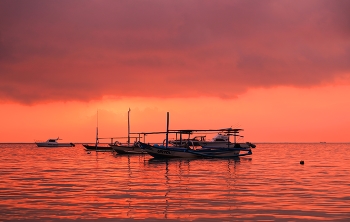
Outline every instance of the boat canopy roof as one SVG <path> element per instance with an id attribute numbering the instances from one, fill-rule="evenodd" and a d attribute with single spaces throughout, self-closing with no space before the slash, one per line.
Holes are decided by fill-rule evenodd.
<path id="1" fill-rule="evenodd" d="M 152 132 L 139 132 L 129 133 L 132 134 L 138 134 L 136 135 L 145 134 L 143 135 L 152 134 L 162 134 L 167 133 L 178 134 L 176 133 L 185 134 L 191 134 L 197 132 L 215 132 L 232 133 L 238 133 L 239 131 L 243 131 L 243 129 L 237 128 L 222 128 L 220 129 L 187 129 L 171 130 L 167 131 L 169 132 L 164 131 Z"/>
<path id="2" fill-rule="evenodd" d="M 140 138 L 135 136 L 133 137 L 129 136 L 131 137 L 105 137 L 101 138 L 103 137 L 98 137 L 98 139 L 120 139 L 135 138 Z"/>

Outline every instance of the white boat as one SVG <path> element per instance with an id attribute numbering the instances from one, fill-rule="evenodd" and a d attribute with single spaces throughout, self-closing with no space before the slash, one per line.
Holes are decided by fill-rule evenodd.
<path id="1" fill-rule="evenodd" d="M 243 129 L 236 129 L 228 128 L 224 130 L 227 132 L 220 132 L 210 141 L 198 141 L 198 144 L 204 148 L 213 148 L 217 147 L 234 148 L 254 148 L 257 146 L 256 145 L 249 142 L 241 143 L 240 143 L 236 141 L 236 137 L 240 137 L 242 136 L 238 135 L 240 131 L 243 131 Z M 234 142 L 230 142 L 230 136 L 234 136 Z"/>
<path id="2" fill-rule="evenodd" d="M 35 142 L 35 144 L 39 147 L 73 147 L 76 145 L 73 143 L 60 143 L 56 141 L 61 140 L 59 137 L 55 139 L 48 139 L 47 141 L 43 142 Z"/>

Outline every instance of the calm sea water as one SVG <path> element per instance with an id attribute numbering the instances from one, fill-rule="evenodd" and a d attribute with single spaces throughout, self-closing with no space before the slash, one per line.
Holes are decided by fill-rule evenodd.
<path id="1" fill-rule="evenodd" d="M 350 144 L 330 144 L 258 144 L 251 157 L 242 157 L 238 160 L 228 159 L 206 159 L 186 160 L 182 159 L 166 160 L 156 160 L 147 155 L 120 155 L 115 157 L 109 152 L 92 152 L 88 154 L 80 143 L 74 148 L 38 148 L 33 144 L 0 144 L 1 179 L 0 184 L 0 221 L 12 221 L 16 220 L 29 221 L 109 221 L 124 220 L 128 221 L 145 219 L 149 221 L 317 221 L 350 221 Z M 306 164 L 299 164 L 302 159 Z"/>

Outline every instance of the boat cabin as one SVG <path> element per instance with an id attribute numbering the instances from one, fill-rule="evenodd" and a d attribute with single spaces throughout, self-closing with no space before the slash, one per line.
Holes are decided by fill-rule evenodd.
<path id="1" fill-rule="evenodd" d="M 219 133 L 211 140 L 214 141 L 224 141 L 224 142 L 228 141 L 228 135 L 220 133 Z"/>

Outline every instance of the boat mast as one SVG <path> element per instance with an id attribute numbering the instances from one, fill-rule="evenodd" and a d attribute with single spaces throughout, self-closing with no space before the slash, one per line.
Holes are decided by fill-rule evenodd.
<path id="1" fill-rule="evenodd" d="M 166 148 L 168 148 L 168 136 L 169 132 L 168 134 L 169 130 L 169 112 L 167 112 L 167 120 L 166 135 Z"/>
<path id="2" fill-rule="evenodd" d="M 130 111 L 131 111 L 129 107 L 128 114 L 128 146 L 130 146 Z"/>
<path id="3" fill-rule="evenodd" d="M 96 136 L 95 147 L 97 150 L 98 138 L 98 109 L 97 111 L 97 123 L 96 132 Z"/>

